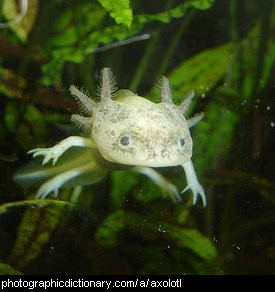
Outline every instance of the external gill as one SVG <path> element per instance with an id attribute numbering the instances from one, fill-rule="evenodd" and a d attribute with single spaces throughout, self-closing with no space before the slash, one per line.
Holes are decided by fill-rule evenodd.
<path id="1" fill-rule="evenodd" d="M 73 85 L 69 89 L 71 94 L 75 97 L 80 107 L 81 112 L 89 117 L 86 117 L 81 115 L 73 114 L 71 117 L 71 121 L 84 131 L 91 131 L 93 125 L 93 121 L 92 116 L 96 109 L 98 105 L 86 94 Z M 107 102 L 111 100 L 113 94 L 116 90 L 116 85 L 115 87 L 116 82 L 113 74 L 110 68 L 103 68 L 101 71 L 101 85 L 99 89 L 99 94 L 102 102 Z"/>
<path id="2" fill-rule="evenodd" d="M 161 95 L 162 102 L 173 104 L 172 96 L 171 91 L 169 84 L 169 80 L 164 76 L 160 79 Z M 190 105 L 193 98 L 194 98 L 195 94 L 194 90 L 191 90 L 183 101 L 178 107 L 177 105 L 178 110 L 184 115 L 187 111 Z M 193 117 L 187 120 L 188 126 L 190 128 L 195 125 L 204 117 L 204 113 L 200 113 L 198 114 L 197 114 Z"/>
<path id="3" fill-rule="evenodd" d="M 71 95 L 74 96 L 77 101 L 82 113 L 88 115 L 92 115 L 97 106 L 95 102 L 88 96 L 83 92 L 79 90 L 76 86 L 72 85 L 71 85 L 69 90 L 70 90 Z"/>
<path id="4" fill-rule="evenodd" d="M 115 77 L 114 77 L 113 73 L 110 68 L 103 68 L 101 71 L 101 85 L 98 91 L 99 91 L 99 95 L 101 99 L 101 102 L 106 102 L 111 101 L 111 99 L 115 91 L 117 90 Z"/>

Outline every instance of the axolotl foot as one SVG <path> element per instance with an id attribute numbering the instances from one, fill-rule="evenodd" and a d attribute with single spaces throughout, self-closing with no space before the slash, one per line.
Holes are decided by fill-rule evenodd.
<path id="1" fill-rule="evenodd" d="M 185 188 L 181 193 L 181 194 L 190 189 L 192 191 L 193 195 L 193 204 L 195 205 L 197 201 L 199 196 L 201 197 L 203 204 L 204 208 L 207 205 L 205 193 L 203 187 L 199 184 L 198 180 L 196 184 L 188 185 Z"/>
<path id="2" fill-rule="evenodd" d="M 26 153 L 31 154 L 32 154 L 33 157 L 40 156 L 44 156 L 44 158 L 42 164 L 43 165 L 44 165 L 52 159 L 53 161 L 52 163 L 54 166 L 58 159 L 63 153 L 64 152 L 62 148 L 58 147 L 56 147 L 60 145 L 56 145 L 56 146 L 49 148 L 36 148 L 31 150 Z"/>
<path id="3" fill-rule="evenodd" d="M 205 193 L 203 188 L 199 182 L 196 175 L 191 159 L 188 162 L 182 165 L 182 166 L 184 169 L 186 176 L 187 181 L 187 185 L 186 188 L 180 193 L 183 193 L 189 189 L 193 192 L 193 204 L 196 204 L 197 201 L 199 196 L 201 197 L 204 207 L 207 205 Z"/>
<path id="4" fill-rule="evenodd" d="M 33 157 L 40 156 L 44 156 L 43 165 L 50 161 L 52 158 L 53 162 L 53 166 L 54 165 L 62 154 L 70 148 L 74 146 L 81 147 L 88 147 L 93 148 L 94 144 L 92 140 L 87 138 L 75 136 L 71 136 L 63 140 L 56 145 L 50 148 L 39 148 L 33 149 L 27 152 L 28 154 L 32 154 Z"/>

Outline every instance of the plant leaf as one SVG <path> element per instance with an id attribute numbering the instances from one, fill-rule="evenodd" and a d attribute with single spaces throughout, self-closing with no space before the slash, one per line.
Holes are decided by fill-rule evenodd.
<path id="1" fill-rule="evenodd" d="M 204 10 L 208 9 L 213 5 L 215 0 L 189 0 L 189 4 L 195 8 L 200 10 Z"/>
<path id="2" fill-rule="evenodd" d="M 176 95 L 185 96 L 192 89 L 194 89 L 196 93 L 200 95 L 212 89 L 223 76 L 227 72 L 229 65 L 232 60 L 233 46 L 231 43 L 228 43 L 223 45 L 203 51 L 197 54 L 189 59 L 185 61 L 180 65 L 170 74 L 169 78 L 170 84 L 174 91 Z"/>
<path id="3" fill-rule="evenodd" d="M 117 241 L 117 237 L 118 233 L 124 229 L 125 223 L 125 215 L 124 211 L 118 211 L 113 213 L 104 220 L 97 230 L 95 234 L 95 237 L 99 244 L 105 247 L 112 247 L 116 245 Z"/>
<path id="4" fill-rule="evenodd" d="M 96 238 L 100 245 L 107 247 L 117 246 L 118 236 L 119 232 L 126 229 L 130 231 L 134 231 L 135 233 L 146 234 L 154 234 L 154 236 L 148 235 L 155 238 L 157 235 L 161 238 L 165 236 L 166 240 L 176 240 L 176 244 L 177 246 L 191 250 L 198 256 L 206 260 L 214 259 L 216 256 L 216 251 L 214 246 L 208 238 L 201 234 L 198 230 L 194 229 L 181 228 L 173 225 L 164 223 L 148 222 L 141 217 L 124 211 L 117 211 L 108 216 L 99 227 L 96 232 Z"/>
<path id="5" fill-rule="evenodd" d="M 181 247 L 189 249 L 193 251 L 194 253 L 202 258 L 209 260 L 209 259 L 213 259 L 217 256 L 215 248 L 209 239 L 200 233 L 198 230 L 194 229 L 187 229 L 179 228 L 172 226 L 170 226 L 171 232 L 170 231 L 171 236 L 178 240 L 179 240 L 178 245 Z"/>
<path id="6" fill-rule="evenodd" d="M 115 0 L 117 1 L 109 0 L 98 0 L 103 7 L 108 11 L 111 17 L 115 19 L 116 23 L 120 24 L 124 24 L 129 28 L 130 28 L 133 20 L 133 14 L 132 10 L 130 6 L 130 0 Z"/>
<path id="7" fill-rule="evenodd" d="M 27 208 L 24 214 L 17 232 L 17 236 L 12 250 L 8 258 L 8 262 L 18 267 L 23 268 L 31 261 L 35 259 L 41 252 L 42 248 L 47 244 L 52 234 L 58 225 L 65 209 L 72 206 L 71 203 L 53 200 L 49 200 L 38 200 L 18 202 L 8 203 L 0 206 L 0 214 L 8 211 L 10 208 L 27 207 Z"/>

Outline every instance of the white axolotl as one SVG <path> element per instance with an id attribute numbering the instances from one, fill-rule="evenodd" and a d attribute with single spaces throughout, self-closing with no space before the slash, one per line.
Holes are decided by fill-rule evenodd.
<path id="1" fill-rule="evenodd" d="M 86 137 L 70 136 L 51 148 L 38 148 L 28 151 L 34 157 L 43 155 L 43 165 L 52 160 L 52 167 L 30 172 L 17 174 L 15 179 L 20 180 L 42 178 L 50 178 L 38 189 L 37 197 L 44 198 L 52 192 L 56 193 L 61 186 L 94 183 L 102 179 L 109 170 L 121 169 L 125 168 L 147 176 L 167 194 L 171 195 L 173 201 L 181 199 L 176 187 L 151 167 L 165 167 L 182 166 L 185 172 L 187 180 L 187 186 L 182 192 L 190 189 L 193 193 L 193 204 L 197 202 L 198 194 L 201 198 L 205 207 L 206 203 L 205 191 L 198 181 L 191 159 L 192 153 L 192 140 L 189 129 L 191 127 L 201 120 L 204 114 L 200 114 L 188 120 L 183 115 L 186 111 L 194 95 L 193 90 L 179 106 L 173 105 L 168 79 L 163 76 L 161 80 L 161 103 L 154 103 L 127 90 L 116 91 L 114 76 L 109 68 L 103 68 L 101 73 L 100 101 L 96 103 L 86 95 L 74 86 L 69 87 L 71 94 L 76 98 L 87 117 L 79 115 L 72 115 L 72 121 L 87 132 Z M 68 150 L 74 157 L 67 158 L 64 152 Z M 81 152 L 79 147 L 83 147 Z"/>

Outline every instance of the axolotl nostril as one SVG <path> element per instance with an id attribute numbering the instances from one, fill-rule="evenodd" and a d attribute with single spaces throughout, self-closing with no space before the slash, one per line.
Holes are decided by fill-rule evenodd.
<path id="1" fill-rule="evenodd" d="M 116 91 L 114 76 L 109 68 L 103 68 L 101 73 L 100 101 L 96 103 L 89 97 L 74 86 L 70 86 L 70 92 L 77 100 L 85 116 L 79 115 L 72 115 L 72 121 L 86 131 L 86 137 L 70 136 L 51 148 L 38 148 L 28 151 L 34 157 L 43 155 L 43 165 L 52 160 L 54 166 L 43 170 L 19 173 L 15 177 L 18 181 L 34 177 L 50 178 L 38 189 L 37 197 L 44 198 L 51 192 L 57 192 L 60 187 L 74 180 L 81 185 L 81 178 L 85 177 L 85 183 L 93 183 L 103 178 L 109 170 L 125 168 L 146 175 L 174 200 L 180 200 L 181 198 L 175 186 L 152 168 L 182 166 L 185 172 L 187 180 L 187 186 L 183 191 L 190 189 L 193 193 L 193 203 L 195 203 L 199 195 L 206 206 L 206 199 L 204 191 L 198 180 L 191 160 L 192 152 L 192 140 L 189 129 L 191 127 L 201 120 L 204 114 L 200 114 L 188 120 L 184 116 L 194 95 L 193 91 L 188 95 L 181 105 L 177 106 L 173 103 L 168 79 L 163 76 L 160 82 L 161 92 L 161 103 L 154 103 L 127 90 Z M 67 162 L 59 163 L 67 149 L 72 152 L 75 147 L 84 147 L 86 151 Z"/>

